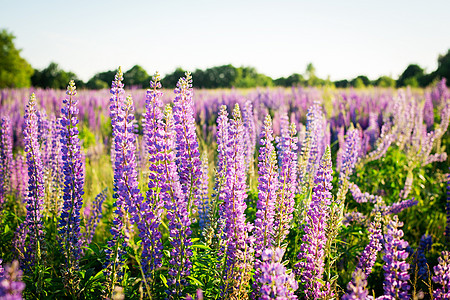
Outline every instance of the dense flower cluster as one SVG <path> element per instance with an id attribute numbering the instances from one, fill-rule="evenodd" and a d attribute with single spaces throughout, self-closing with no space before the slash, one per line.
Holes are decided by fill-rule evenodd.
<path id="1" fill-rule="evenodd" d="M 83 202 L 82 198 L 84 185 L 83 164 L 80 149 L 80 143 L 77 126 L 78 122 L 77 116 L 78 112 L 76 94 L 76 89 L 74 81 L 70 81 L 66 91 L 67 97 L 63 101 L 64 106 L 61 110 L 62 114 L 61 124 L 62 126 L 60 136 L 61 134 L 63 168 L 64 176 L 63 201 L 60 218 L 58 225 L 58 230 L 61 237 L 61 247 L 66 259 L 66 271 L 71 272 L 77 269 L 81 253 L 81 239 L 80 220 L 81 216 L 80 214 Z"/>
<path id="2" fill-rule="evenodd" d="M 44 196 L 44 185 L 43 168 L 37 134 L 38 127 L 37 120 L 36 99 L 34 94 L 32 94 L 28 103 L 25 118 L 24 140 L 25 144 L 26 159 L 28 168 L 28 187 L 26 199 L 27 203 L 26 207 L 27 211 L 26 220 L 18 229 L 18 234 L 17 238 L 20 245 L 17 250 L 19 251 L 19 257 L 23 259 L 25 264 L 33 265 L 41 260 L 41 253 L 43 245 L 43 225 L 42 216 Z M 27 231 L 29 239 L 26 239 Z"/>
<path id="3" fill-rule="evenodd" d="M 176 162 L 183 194 L 186 199 L 188 212 L 191 212 L 194 200 L 197 209 L 200 204 L 199 199 L 200 189 L 201 165 L 199 147 L 196 133 L 193 106 L 192 76 L 188 71 L 185 76 L 178 81 L 175 91 L 175 96 L 173 109 L 174 127 L 177 142 L 176 149 Z"/>
<path id="4" fill-rule="evenodd" d="M 280 155 L 280 174 L 279 178 L 280 186 L 278 193 L 276 205 L 275 219 L 274 224 L 275 239 L 276 246 L 280 247 L 289 231 L 293 217 L 295 202 L 295 194 L 297 190 L 297 142 L 297 133 L 295 124 L 291 124 L 288 129 L 282 131 L 282 135 L 278 142 L 278 147 Z"/>
<path id="5" fill-rule="evenodd" d="M 355 280 L 356 274 L 359 269 L 364 273 L 366 278 L 368 277 L 371 272 L 376 260 L 378 252 L 382 250 L 382 246 L 381 242 L 383 238 L 381 231 L 381 216 L 378 212 L 374 220 L 370 225 L 368 230 L 370 234 L 369 238 L 370 240 L 369 244 L 365 248 L 361 255 L 355 271 L 353 274 L 353 280 Z"/>
<path id="6" fill-rule="evenodd" d="M 9 192 L 10 186 L 11 171 L 13 158 L 12 151 L 12 132 L 10 119 L 5 116 L 1 117 L 0 124 L 0 208 L 3 202 L 4 204 L 6 194 Z"/>
<path id="7" fill-rule="evenodd" d="M 434 267 L 435 276 L 432 277 L 433 282 L 438 283 L 440 286 L 433 291 L 433 297 L 438 300 L 450 299 L 450 251 L 443 251 L 441 255 L 438 259 L 438 265 Z"/>
<path id="8" fill-rule="evenodd" d="M 357 203 L 367 203 L 365 202 L 377 203 L 380 197 L 375 195 L 372 195 L 366 192 L 364 194 L 357 185 L 351 182 L 349 182 L 349 189 L 354 199 Z"/>
<path id="9" fill-rule="evenodd" d="M 254 245 L 255 255 L 255 273 L 254 277 L 256 282 L 259 282 L 261 258 L 260 257 L 263 250 L 273 245 L 275 207 L 276 199 L 279 186 L 278 175 L 278 169 L 276 161 L 276 152 L 272 142 L 274 139 L 273 137 L 272 122 L 270 115 L 267 115 L 260 135 L 260 143 L 261 145 L 259 153 L 258 174 L 258 200 L 256 206 L 256 215 L 254 233 L 255 241 Z M 259 290 L 256 286 L 254 290 Z"/>
<path id="10" fill-rule="evenodd" d="M 341 300 L 362 300 L 373 299 L 373 297 L 369 296 L 366 288 L 367 284 L 366 275 L 361 269 L 356 269 L 353 275 L 353 280 L 348 283 L 347 287 L 348 293 L 343 296 Z"/>
<path id="11" fill-rule="evenodd" d="M 261 257 L 262 261 L 260 269 L 261 273 L 259 281 L 260 290 L 260 297 L 257 299 L 265 299 L 263 300 L 276 299 L 286 300 L 293 299 L 297 299 L 297 297 L 294 293 L 298 288 L 298 284 L 295 279 L 293 273 L 287 274 L 286 268 L 282 263 L 282 259 L 284 254 L 284 250 L 280 248 L 275 248 L 274 250 L 267 248 L 262 252 Z"/>
<path id="12" fill-rule="evenodd" d="M 246 222 L 246 218 L 244 212 L 246 208 L 245 200 L 246 194 L 245 157 L 243 146 L 244 127 L 242 122 L 240 110 L 237 104 L 233 111 L 233 117 L 228 128 L 228 141 L 226 141 L 226 159 L 227 163 L 226 176 L 226 182 L 223 187 L 224 191 L 224 204 L 222 216 L 226 218 L 226 224 L 224 233 L 226 244 L 223 278 L 224 284 L 223 293 L 234 294 L 236 298 L 242 293 L 241 286 L 245 286 L 249 279 L 248 274 L 252 268 L 253 238 L 249 235 L 253 228 L 252 224 Z"/>
<path id="13" fill-rule="evenodd" d="M 16 260 L 10 265 L 6 265 L 4 269 L 1 265 L 2 261 L 0 258 L 0 299 L 11 300 L 22 300 L 22 292 L 25 288 L 25 284 L 22 281 L 22 272 L 19 268 L 19 264 Z"/>
<path id="14" fill-rule="evenodd" d="M 383 260 L 386 262 L 383 268 L 385 272 L 385 280 L 383 284 L 384 292 L 385 296 L 389 296 L 398 299 L 409 299 L 408 290 L 409 292 L 410 287 L 408 282 L 410 278 L 408 272 L 410 265 L 404 261 L 408 258 L 408 253 L 406 249 L 409 243 L 401 239 L 403 236 L 403 231 L 399 228 L 403 226 L 403 222 L 400 222 L 397 215 L 394 215 L 393 220 L 390 221 L 387 232 L 384 237 L 385 240 L 384 249 L 385 247 Z"/>
<path id="15" fill-rule="evenodd" d="M 82 244 L 87 247 L 91 243 L 95 233 L 98 224 L 102 216 L 102 206 L 107 196 L 105 188 L 102 192 L 97 195 L 94 201 L 91 205 L 86 207 L 84 211 L 84 222 L 85 230 L 83 234 Z"/>
<path id="16" fill-rule="evenodd" d="M 331 156 L 329 147 L 327 147 L 319 166 L 315 179 L 311 204 L 307 214 L 306 224 L 304 229 L 305 233 L 298 257 L 301 261 L 296 266 L 298 275 L 301 275 L 301 281 L 304 285 L 306 295 L 308 299 L 323 298 L 331 293 L 329 283 L 323 283 L 322 279 L 324 268 L 326 237 L 327 223 L 329 215 L 329 206 L 331 203 L 331 187 L 332 175 Z"/>
<path id="17" fill-rule="evenodd" d="M 340 185 L 343 184 L 344 180 L 347 180 L 352 173 L 357 161 L 358 157 L 360 153 L 361 145 L 360 132 L 356 129 L 352 129 L 347 133 L 347 137 L 345 140 L 342 158 L 342 166 L 340 167 L 339 182 Z"/>

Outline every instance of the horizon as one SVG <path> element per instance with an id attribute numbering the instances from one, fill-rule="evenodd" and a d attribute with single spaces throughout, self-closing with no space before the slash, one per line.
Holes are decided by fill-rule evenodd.
<path id="1" fill-rule="evenodd" d="M 202 1 L 183 2 L 175 1 L 154 4 L 142 1 L 134 1 L 125 5 L 117 1 L 77 2 L 77 6 L 68 7 L 58 2 L 35 3 L 30 1 L 14 2 L 2 1 L 1 26 L 16 36 L 15 42 L 16 48 L 22 49 L 21 54 L 35 69 L 43 69 L 53 61 L 65 70 L 74 72 L 81 80 L 86 81 L 97 73 L 115 69 L 120 65 L 125 71 L 138 64 L 151 75 L 158 71 L 163 75 L 171 73 L 178 67 L 191 71 L 229 64 L 236 67 L 249 66 L 274 79 L 297 73 L 303 74 L 308 63 L 313 63 L 318 77 L 333 80 L 351 79 L 363 74 L 373 80 L 384 75 L 396 78 L 411 64 L 417 64 L 428 73 L 436 70 L 438 56 L 446 53 L 450 47 L 450 19 L 445 16 L 450 9 L 450 1 L 433 1 L 426 3 L 407 1 L 367 3 L 353 0 L 340 3 L 329 1 L 311 3 L 304 1 L 283 1 L 275 3 L 264 1 L 213 3 Z"/>

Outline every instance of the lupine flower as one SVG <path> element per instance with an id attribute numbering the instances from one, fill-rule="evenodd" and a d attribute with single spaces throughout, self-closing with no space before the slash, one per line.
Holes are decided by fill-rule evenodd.
<path id="1" fill-rule="evenodd" d="M 198 201 L 200 190 L 201 164 L 198 141 L 195 129 L 195 124 L 192 95 L 192 78 L 189 72 L 186 72 L 185 77 L 180 79 L 177 84 L 177 87 L 174 91 L 175 95 L 173 110 L 174 128 L 176 135 L 176 162 L 183 194 L 186 198 L 188 211 L 191 213 L 192 208 L 191 206 L 193 201 Z M 197 209 L 200 203 L 195 203 Z"/>
<path id="2" fill-rule="evenodd" d="M 370 234 L 369 238 L 370 242 L 365 248 L 359 259 L 359 261 L 353 274 L 353 281 L 356 285 L 356 278 L 358 270 L 361 270 L 364 274 L 366 279 L 369 276 L 376 261 L 377 255 L 380 250 L 381 252 L 382 246 L 381 241 L 383 237 L 381 231 L 381 217 L 380 213 L 377 213 L 374 220 L 370 225 L 368 230 Z"/>
<path id="3" fill-rule="evenodd" d="M 320 150 L 320 143 L 323 138 L 324 133 L 323 126 L 323 116 L 321 108 L 316 104 L 308 109 L 306 127 L 306 133 L 305 140 L 302 146 L 301 157 L 299 165 L 299 188 L 301 188 L 303 193 L 309 186 L 311 181 L 315 178 L 315 174 L 320 158 L 321 153 Z"/>
<path id="4" fill-rule="evenodd" d="M 242 116 L 243 124 L 245 129 L 244 134 L 244 150 L 246 158 L 247 165 L 247 169 L 250 169 L 253 163 L 256 143 L 256 134 L 254 118 L 253 107 L 251 101 L 246 101 L 246 102 L 242 111 Z"/>
<path id="5" fill-rule="evenodd" d="M 40 263 L 44 239 L 42 215 L 44 195 L 44 186 L 43 169 L 39 144 L 37 138 L 37 126 L 36 103 L 36 99 L 34 94 L 32 94 L 26 110 L 25 119 L 24 139 L 26 156 L 27 160 L 29 181 L 28 182 L 27 209 L 27 216 L 22 228 L 26 228 L 29 233 L 29 239 L 24 250 L 25 260 L 25 264 L 31 266 L 35 263 Z"/>
<path id="6" fill-rule="evenodd" d="M 261 147 L 259 151 L 258 176 L 258 200 L 256 206 L 256 218 L 254 223 L 255 227 L 254 233 L 255 241 L 254 247 L 255 253 L 255 283 L 258 284 L 261 275 L 260 270 L 261 259 L 260 257 L 263 250 L 269 247 L 273 244 L 275 207 L 277 194 L 279 188 L 278 173 L 278 169 L 276 161 L 276 152 L 272 142 L 274 139 L 273 137 L 272 122 L 270 115 L 267 115 L 260 135 L 260 141 Z M 255 285 L 254 291 L 259 290 Z"/>
<path id="7" fill-rule="evenodd" d="M 393 205 L 387 206 L 382 206 L 381 208 L 382 214 L 383 216 L 391 214 L 397 214 L 406 209 L 413 206 L 418 204 L 418 201 L 415 201 L 414 198 L 413 199 L 405 200 L 398 202 L 391 204 Z"/>
<path id="8" fill-rule="evenodd" d="M 447 193 L 446 212 L 446 219 L 447 219 L 445 231 L 445 236 L 448 244 L 450 245 L 450 173 L 447 177 L 448 184 L 447 185 Z"/>
<path id="9" fill-rule="evenodd" d="M 95 233 L 96 228 L 102 216 L 102 207 L 103 203 L 106 198 L 107 194 L 106 195 L 107 189 L 105 189 L 96 196 L 94 201 L 91 205 L 86 207 L 84 211 L 84 218 L 85 230 L 83 234 L 83 240 L 82 244 L 86 247 L 91 243 Z"/>
<path id="10" fill-rule="evenodd" d="M 349 176 L 353 173 L 353 170 L 356 164 L 360 151 L 361 145 L 361 141 L 358 129 L 350 129 L 347 134 L 347 138 L 345 139 L 344 150 L 342 158 L 342 165 L 339 176 L 339 185 L 343 184 L 344 180 L 348 180 Z"/>
<path id="11" fill-rule="evenodd" d="M 12 265 L 7 265 L 4 269 L 0 274 L 0 299 L 11 300 L 19 300 L 23 299 L 22 296 L 22 292 L 25 288 L 25 283 L 22 282 L 22 272 L 19 268 L 19 264 L 18 261 L 13 261 Z"/>
<path id="12" fill-rule="evenodd" d="M 349 182 L 349 189 L 354 199 L 357 203 L 367 203 L 365 202 L 376 203 L 379 199 L 381 197 L 374 195 L 372 195 L 366 192 L 364 193 L 362 193 L 359 187 L 355 184 L 351 182 Z"/>
<path id="13" fill-rule="evenodd" d="M 139 221 L 140 216 L 139 211 L 143 198 L 138 187 L 136 164 L 136 137 L 133 124 L 134 120 L 133 110 L 134 110 L 132 98 L 130 96 L 123 100 L 123 89 L 121 68 L 119 68 L 111 87 L 110 114 L 112 122 L 113 141 L 115 153 L 114 162 L 114 192 L 113 196 L 116 200 L 114 204 L 115 208 L 115 215 L 111 232 L 113 237 L 108 243 L 106 273 L 109 278 L 110 290 L 114 289 L 116 281 L 121 280 L 123 257 L 129 234 L 129 227 L 125 226 L 129 221 L 131 225 Z"/>
<path id="14" fill-rule="evenodd" d="M 226 219 L 226 224 L 224 233 L 226 242 L 225 261 L 223 276 L 224 284 L 223 291 L 223 295 L 239 298 L 242 293 L 246 294 L 245 287 L 249 279 L 249 273 L 252 268 L 253 252 L 253 239 L 250 235 L 251 230 L 253 229 L 251 224 L 246 222 L 244 212 L 246 208 L 245 200 L 246 196 L 246 183 L 243 142 L 243 132 L 244 128 L 242 123 L 240 110 L 237 104 L 233 111 L 233 119 L 230 124 L 228 134 L 229 138 L 227 142 L 226 153 L 227 157 L 226 182 L 224 186 L 224 211 L 223 215 Z"/>
<path id="15" fill-rule="evenodd" d="M 163 161 L 162 162 L 165 170 L 163 174 L 164 178 L 160 183 L 161 192 L 160 196 L 164 202 L 167 213 L 168 225 L 172 248 L 170 254 L 170 265 L 168 283 L 170 289 L 168 291 L 170 298 L 179 298 L 182 294 L 183 287 L 189 284 L 186 277 L 190 275 L 190 271 L 192 267 L 190 259 L 193 253 L 190 247 L 192 245 L 190 225 L 191 225 L 187 208 L 188 203 L 186 198 L 183 193 L 177 171 L 177 167 L 175 163 L 175 125 L 170 105 L 168 105 L 165 110 L 164 144 L 162 148 Z"/>
<path id="16" fill-rule="evenodd" d="M 415 253 L 412 248 L 408 247 L 409 253 L 413 257 L 413 261 L 412 270 L 411 274 L 416 274 L 417 270 L 417 277 L 423 279 L 423 280 L 427 279 L 428 275 L 428 267 L 426 258 L 425 253 L 431 249 L 432 243 L 432 236 L 424 234 L 421 238 L 417 251 Z"/>
<path id="17" fill-rule="evenodd" d="M 159 194 L 160 182 L 164 180 L 164 166 L 161 162 L 164 160 L 163 151 L 165 146 L 164 131 L 162 120 L 163 116 L 161 110 L 162 103 L 161 96 L 162 98 L 160 76 L 157 72 L 153 77 L 150 83 L 150 88 L 146 94 L 145 129 L 145 138 L 148 160 L 149 158 L 149 175 L 148 190 L 146 193 L 146 201 L 142 203 L 141 212 L 141 218 L 138 224 L 139 231 L 139 235 L 142 241 L 143 248 L 142 253 L 142 264 L 144 273 L 149 279 L 151 285 L 153 281 L 154 271 L 162 266 L 163 248 L 161 241 L 162 236 L 159 228 L 164 210 L 164 204 Z"/>
<path id="18" fill-rule="evenodd" d="M 325 252 L 327 223 L 329 215 L 329 206 L 331 203 L 331 183 L 332 179 L 331 156 L 329 147 L 328 146 L 321 161 L 315 178 L 311 204 L 307 214 L 306 224 L 304 229 L 305 233 L 302 240 L 304 240 L 297 258 L 303 261 L 296 264 L 297 273 L 301 276 L 301 281 L 305 288 L 305 294 L 308 299 L 319 298 L 323 298 L 331 293 L 329 283 L 323 284 L 322 278 L 324 271 Z"/>
<path id="19" fill-rule="evenodd" d="M 66 268 L 77 268 L 81 252 L 80 235 L 80 213 L 83 201 L 82 198 L 83 194 L 84 178 L 82 171 L 82 165 L 77 125 L 78 123 L 77 115 L 78 113 L 76 95 L 76 89 L 74 81 L 70 81 L 67 91 L 68 98 L 64 99 L 64 106 L 61 110 L 62 114 L 61 124 L 62 126 L 61 131 L 62 155 L 64 175 L 63 204 L 60 220 L 58 225 L 61 238 L 61 245 L 66 258 Z"/>
<path id="20" fill-rule="evenodd" d="M 363 214 L 357 211 L 351 211 L 353 212 L 348 212 L 344 214 L 344 218 L 343 219 L 342 224 L 347 226 L 351 223 L 355 223 L 361 225 L 362 225 L 367 221 L 367 217 Z"/>
<path id="21" fill-rule="evenodd" d="M 354 272 L 352 281 L 349 282 L 347 286 L 348 293 L 343 296 L 341 300 L 358 300 L 358 299 L 362 300 L 373 299 L 373 297 L 369 296 L 366 288 L 367 284 L 366 275 L 361 269 L 358 269 Z"/>
<path id="22" fill-rule="evenodd" d="M 362 163 L 366 163 L 379 159 L 384 156 L 392 143 L 394 142 L 395 138 L 395 134 L 392 133 L 390 129 L 391 129 L 389 124 L 385 124 L 381 129 L 380 137 L 378 139 L 376 143 L 376 147 L 374 151 L 369 152 L 366 156 L 361 162 Z"/>
<path id="23" fill-rule="evenodd" d="M 433 268 L 435 274 L 432 278 L 433 282 L 441 285 L 433 291 L 433 295 L 434 299 L 439 300 L 450 299 L 450 251 L 443 251 L 441 255 L 438 259 L 438 265 Z"/>
<path id="24" fill-rule="evenodd" d="M 409 243 L 401 239 L 403 236 L 403 231 L 399 228 L 403 226 L 403 222 L 400 222 L 397 215 L 395 215 L 387 227 L 387 234 L 384 235 L 385 241 L 384 249 L 385 248 L 383 260 L 386 262 L 383 268 L 385 272 L 385 280 L 383 284 L 384 295 L 396 298 L 397 299 L 409 299 L 408 290 L 409 292 L 410 287 L 408 283 L 410 277 L 408 273 L 409 268 L 409 264 L 405 262 L 409 254 L 405 250 Z"/>
<path id="25" fill-rule="evenodd" d="M 6 194 L 10 192 L 10 183 L 12 163 L 13 158 L 12 151 L 12 136 L 11 123 L 9 118 L 5 116 L 6 117 L 1 117 L 0 124 L 0 208 L 5 200 Z"/>
<path id="26" fill-rule="evenodd" d="M 426 124 L 428 130 L 431 130 L 433 125 L 434 125 L 434 111 L 432 99 L 430 94 L 429 93 L 425 93 L 425 101 L 423 109 L 423 118 Z"/>
<path id="27" fill-rule="evenodd" d="M 275 239 L 276 246 L 280 247 L 286 236 L 288 235 L 290 227 L 290 223 L 293 217 L 293 213 L 295 204 L 295 193 L 297 189 L 297 140 L 296 135 L 297 133 L 295 124 L 291 124 L 287 132 L 282 129 L 282 135 L 277 146 L 281 157 L 280 162 L 280 169 L 281 169 L 279 178 L 280 186 L 278 193 L 277 199 L 274 225 Z"/>
<path id="28" fill-rule="evenodd" d="M 202 232 L 209 223 L 209 209 L 208 192 L 209 188 L 208 183 L 209 180 L 208 175 L 208 158 L 206 152 L 202 155 L 201 162 L 202 160 L 201 172 L 202 170 L 202 175 L 200 179 L 200 191 L 199 195 L 200 199 L 198 200 L 199 206 L 199 221 L 200 231 Z"/>
<path id="29" fill-rule="evenodd" d="M 285 251 L 279 247 L 274 250 L 267 248 L 261 254 L 262 261 L 261 266 L 261 275 L 259 279 L 259 284 L 261 287 L 259 291 L 261 296 L 258 299 L 270 300 L 268 299 L 281 299 L 285 300 L 292 299 L 297 299 L 297 297 L 294 293 L 298 288 L 298 284 L 295 280 L 293 273 L 287 274 L 286 268 L 282 263 L 282 259 Z"/>

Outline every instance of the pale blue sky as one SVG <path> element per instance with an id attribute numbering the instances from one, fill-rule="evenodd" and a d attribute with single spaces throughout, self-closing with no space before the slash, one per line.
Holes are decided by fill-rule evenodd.
<path id="1" fill-rule="evenodd" d="M 295 72 L 303 73 L 308 62 L 313 63 L 320 77 L 330 76 L 332 80 L 350 78 L 363 74 L 374 80 L 381 75 L 390 75 L 396 77 L 411 63 L 417 63 L 428 71 L 436 70 L 438 54 L 445 54 L 450 47 L 450 1 L 400 1 L 390 0 L 366 1 L 362 0 L 310 1 L 211 1 L 113 1 L 40 1 L 0 0 L 0 28 L 6 28 L 16 35 L 16 47 L 23 49 L 22 54 L 36 69 L 44 68 L 53 60 L 63 68 L 74 72 L 85 81 L 98 72 L 113 69 L 120 65 L 126 70 L 138 63 L 151 74 L 158 70 L 163 74 L 171 72 L 178 66 L 191 70 L 230 63 L 236 66 L 245 65 L 256 67 L 258 71 L 275 78 L 289 75 Z"/>

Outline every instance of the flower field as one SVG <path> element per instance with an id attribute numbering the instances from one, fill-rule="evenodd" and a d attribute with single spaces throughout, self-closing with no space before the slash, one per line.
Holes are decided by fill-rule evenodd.
<path id="1" fill-rule="evenodd" d="M 123 83 L 123 74 L 120 67 L 109 91 L 77 90 L 72 80 L 65 91 L 36 89 L 2 89 L 0 98 L 0 299 L 450 299 L 450 201 L 447 195 L 449 180 L 449 148 L 450 93 L 444 80 L 427 89 L 339 89 L 323 88 L 194 90 L 190 73 L 180 79 L 174 91 L 164 89 L 156 73 L 147 90 L 129 89 Z"/>

